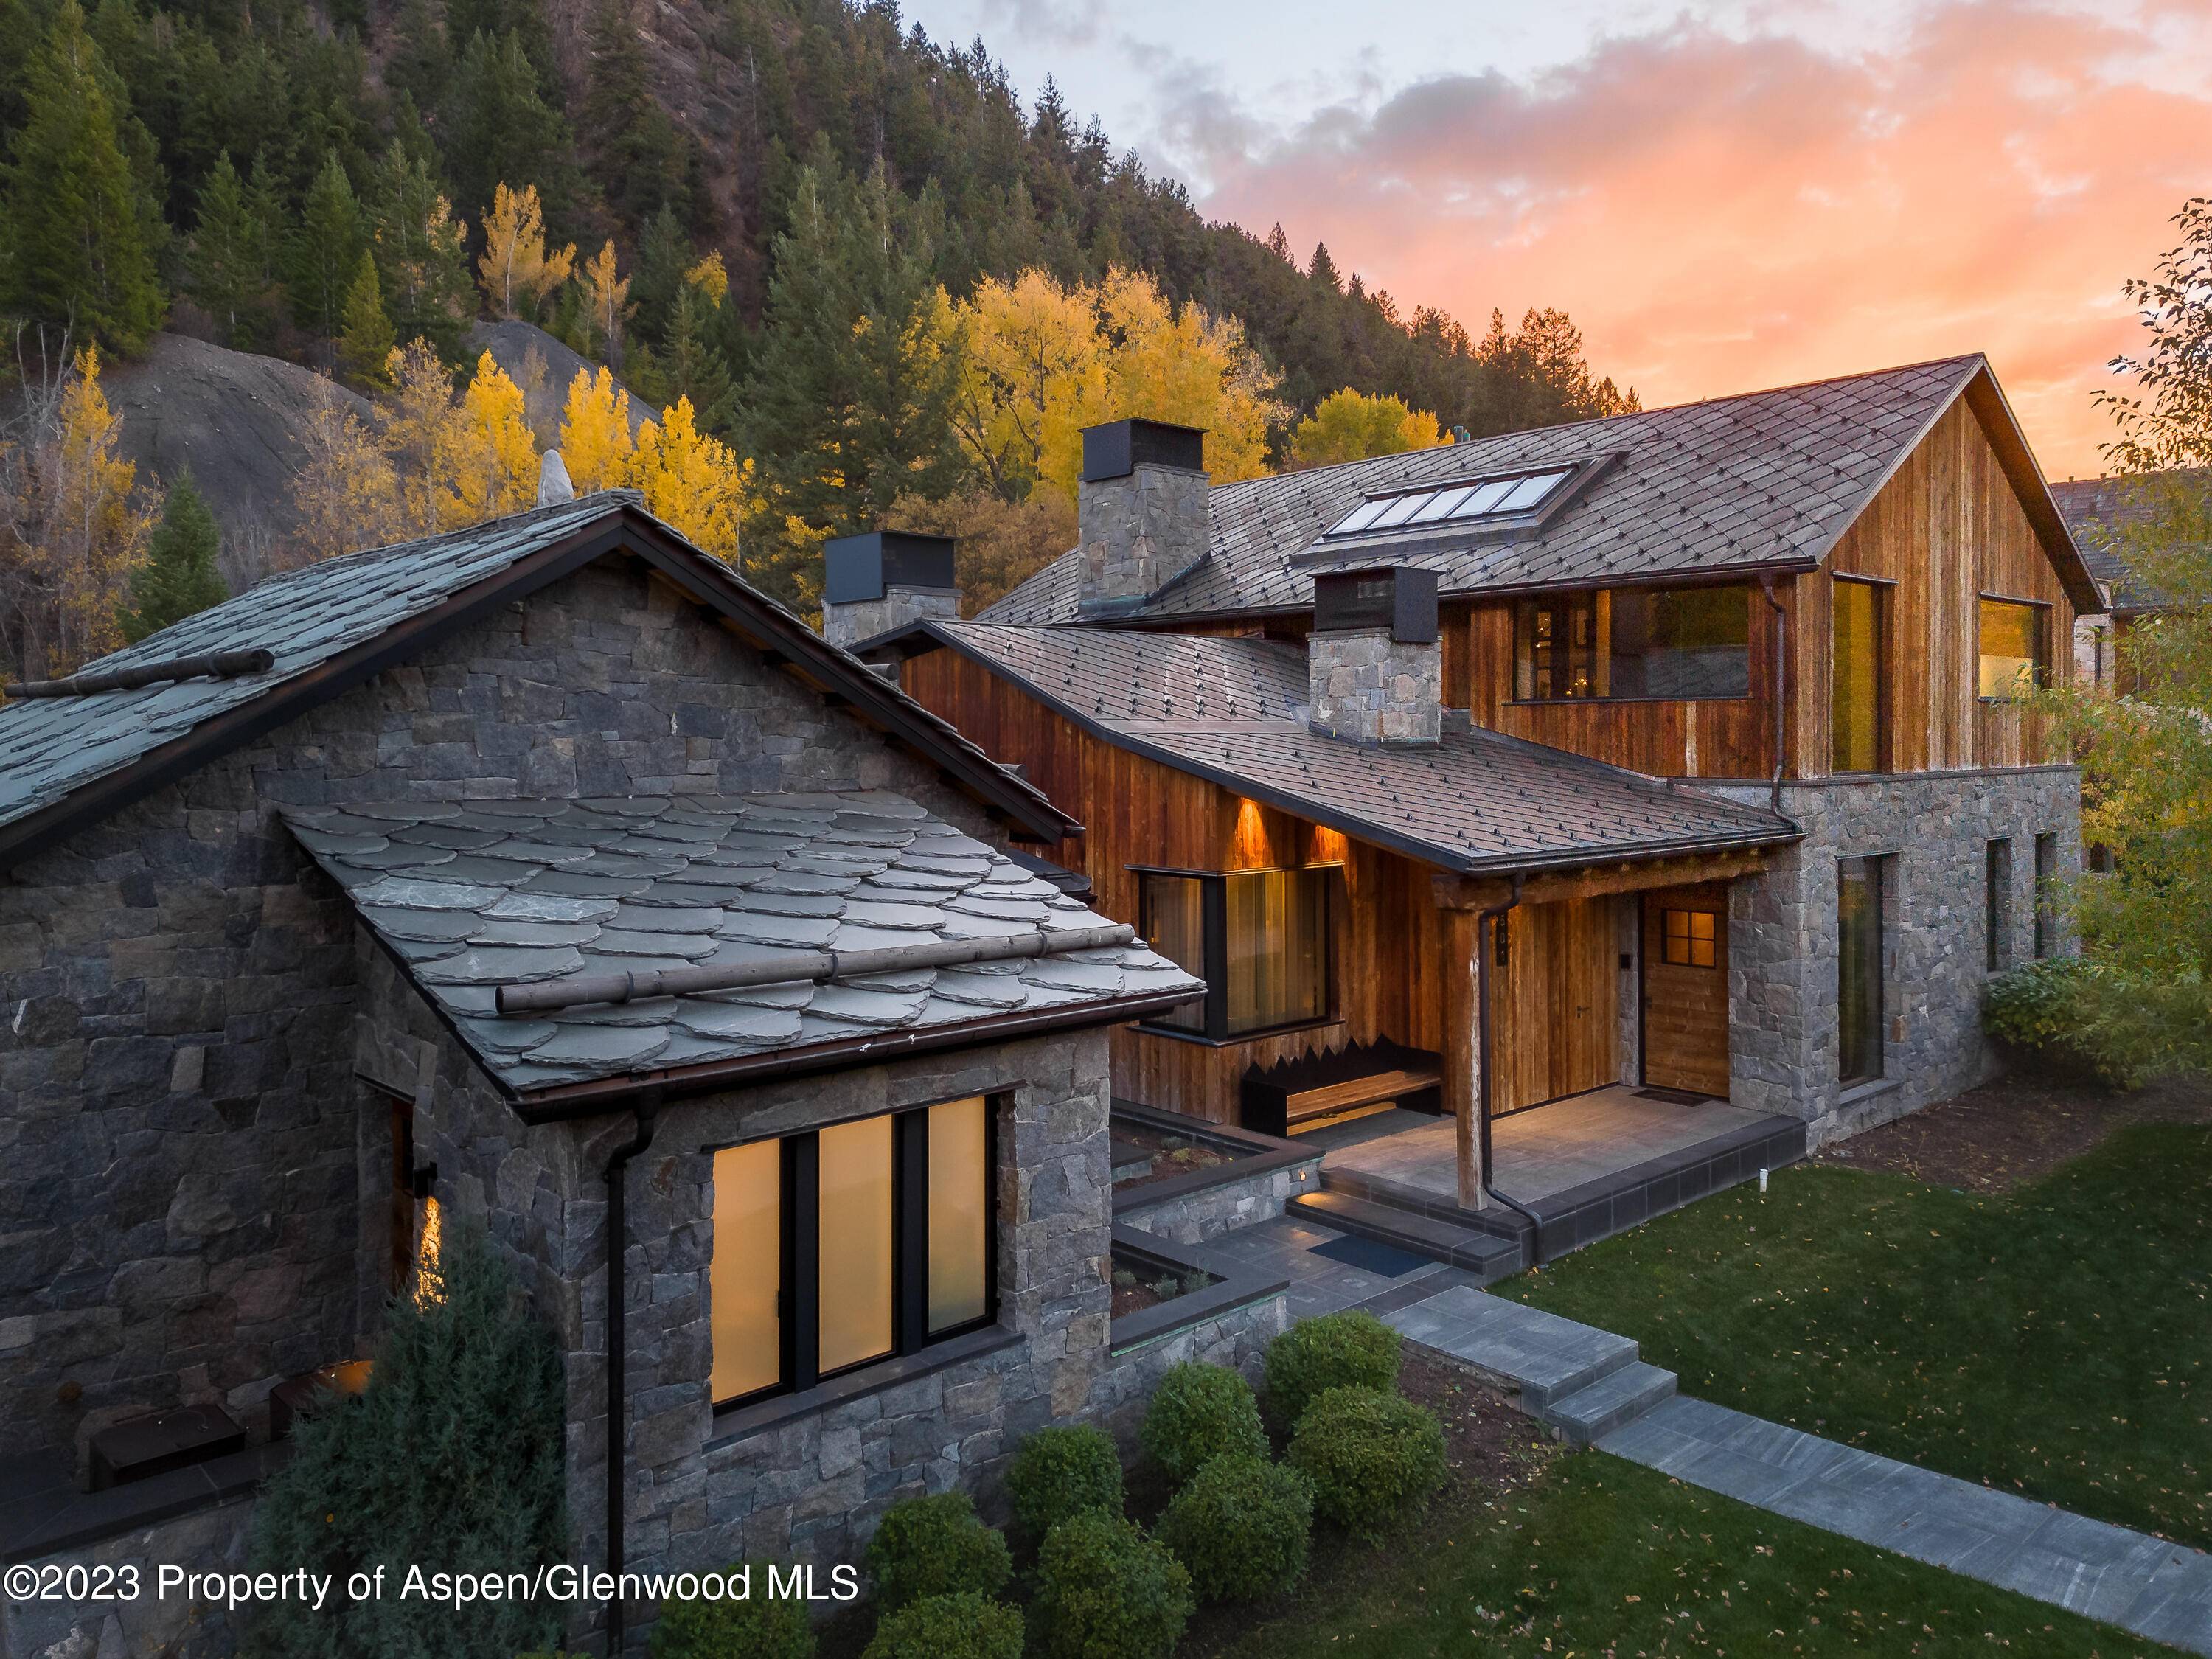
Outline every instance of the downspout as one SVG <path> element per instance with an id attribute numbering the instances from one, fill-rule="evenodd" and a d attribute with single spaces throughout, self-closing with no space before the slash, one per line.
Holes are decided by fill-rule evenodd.
<path id="1" fill-rule="evenodd" d="M 1770 809 L 1778 816 L 1782 816 L 1782 792 L 1787 742 L 1788 701 L 1788 613 L 1774 592 L 1775 578 L 1770 574 L 1760 577 L 1759 590 L 1773 612 L 1774 628 L 1774 766 L 1770 796 Z"/>
<path id="2" fill-rule="evenodd" d="M 635 1109 L 635 1130 L 630 1141 L 611 1152 L 604 1174 L 607 1187 L 606 1435 L 606 1569 L 613 1586 L 608 1605 L 608 1659 L 622 1659 L 623 1635 L 623 1603 L 619 1583 L 623 1571 L 626 1480 L 623 1413 L 626 1402 L 623 1261 L 626 1249 L 625 1175 L 629 1162 L 648 1149 L 653 1138 L 661 1099 L 657 1090 L 642 1099 Z"/>
<path id="3" fill-rule="evenodd" d="M 1499 1191 L 1492 1182 L 1491 1104 L 1492 1097 L 1491 990 L 1492 946 L 1497 921 L 1520 903 L 1525 878 L 1518 873 L 1511 877 L 1511 893 L 1504 903 L 1483 909 L 1477 914 L 1476 933 L 1478 994 L 1477 1024 L 1478 1097 L 1474 1104 L 1477 1112 L 1480 1145 L 1481 1182 L 1485 1194 L 1528 1219 L 1532 1226 L 1529 1267 L 1541 1263 L 1540 1218 L 1527 1206 Z"/>

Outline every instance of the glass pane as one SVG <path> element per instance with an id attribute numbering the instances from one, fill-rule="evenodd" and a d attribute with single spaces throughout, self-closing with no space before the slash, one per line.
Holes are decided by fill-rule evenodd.
<path id="1" fill-rule="evenodd" d="M 1334 535 L 1352 533 L 1370 525 L 1389 503 L 1386 500 L 1364 501 L 1345 516 L 1327 533 Z"/>
<path id="2" fill-rule="evenodd" d="M 1465 499 L 1474 492 L 1471 485 L 1440 490 L 1413 516 L 1411 522 L 1425 523 L 1451 516 Z"/>
<path id="3" fill-rule="evenodd" d="M 990 1188 L 994 1173 L 989 1167 L 988 1105 L 981 1097 L 939 1104 L 928 1109 L 927 1323 L 932 1334 L 981 1319 L 988 1310 L 988 1261 L 990 1246 Z"/>
<path id="4" fill-rule="evenodd" d="M 1880 1079 L 1883 1071 L 1883 1048 L 1881 1030 L 1882 993 L 1881 902 L 1881 865 L 1878 860 L 1863 859 L 1839 861 L 1838 928 L 1839 1078 L 1845 1085 Z"/>
<path id="5" fill-rule="evenodd" d="M 1880 769 L 1880 589 L 1871 583 L 1838 580 L 1832 584 L 1833 642 L 1832 676 L 1832 770 L 1839 773 L 1872 772 Z"/>
<path id="6" fill-rule="evenodd" d="M 1151 949 L 1201 980 L 1209 978 L 1205 947 L 1203 884 L 1197 878 L 1147 873 L 1140 877 L 1139 928 Z M 1206 1003 L 1201 1000 L 1152 1017 L 1151 1024 L 1203 1033 L 1206 1028 Z"/>
<path id="7" fill-rule="evenodd" d="M 717 1403 L 773 1386 L 782 1380 L 778 1302 L 782 1279 L 781 1225 L 781 1144 L 772 1140 L 718 1151 L 713 1157 L 713 1251 L 709 1274 L 712 1397 Z"/>
<path id="8" fill-rule="evenodd" d="M 2009 842 L 2000 840 L 1989 842 L 1986 850 L 1985 880 L 1985 928 L 1987 939 L 1985 966 L 1994 972 L 2008 963 L 2010 954 L 2010 873 Z"/>
<path id="9" fill-rule="evenodd" d="M 2041 643 L 2042 617 L 2037 606 L 1984 599 L 1979 605 L 1980 648 L 1978 695 L 1984 699 L 2011 699 L 2019 694 L 2024 684 L 2039 684 L 2043 678 Z"/>
<path id="10" fill-rule="evenodd" d="M 1742 697 L 1749 695 L 1750 591 L 1745 586 L 1674 590 L 1612 589 L 1604 679 L 1607 694 L 1616 697 L 1673 699 Z"/>
<path id="11" fill-rule="evenodd" d="M 1454 518 L 1466 518 L 1482 515 L 1490 512 L 1515 489 L 1516 481 L 1509 479 L 1486 483 L 1475 487 L 1452 513 Z"/>
<path id="12" fill-rule="evenodd" d="M 2039 959 L 2051 955 L 2056 947 L 2057 927 L 2054 908 L 2057 896 L 2052 890 L 2057 878 L 2057 836 L 2047 833 L 2036 836 L 2033 846 L 2035 884 L 2033 921 L 2035 955 Z"/>
<path id="13" fill-rule="evenodd" d="M 1327 937 L 1328 871 L 1309 870 L 1243 872 L 1227 876 L 1228 1030 L 1232 1034 L 1323 1018 L 1328 1012 Z"/>
<path id="14" fill-rule="evenodd" d="M 818 1281 L 819 1370 L 824 1375 L 886 1354 L 892 1347 L 893 1290 L 892 1279 L 893 1121 L 887 1115 L 825 1128 L 818 1133 Z"/>
<path id="15" fill-rule="evenodd" d="M 1567 475 L 1565 471 L 1528 476 L 1516 483 L 1508 495 L 1498 503 L 1495 510 L 1503 513 L 1530 510 L 1540 504 Z"/>
<path id="16" fill-rule="evenodd" d="M 1372 521 L 1371 528 L 1389 527 L 1406 521 L 1416 511 L 1429 501 L 1431 495 L 1429 492 L 1419 493 L 1401 496 L 1387 503 L 1382 514 Z"/>

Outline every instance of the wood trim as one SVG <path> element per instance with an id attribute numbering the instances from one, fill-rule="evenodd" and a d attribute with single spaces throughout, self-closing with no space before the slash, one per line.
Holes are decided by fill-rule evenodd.
<path id="1" fill-rule="evenodd" d="M 1521 888 L 1522 905 L 1559 902 L 1700 883 L 1727 881 L 1762 869 L 1765 854 L 1758 849 L 1680 858 L 1667 858 L 1527 878 Z M 1513 889 L 1504 879 L 1440 875 L 1431 878 L 1431 894 L 1437 908 L 1449 912 L 1488 908 L 1506 902 Z"/>

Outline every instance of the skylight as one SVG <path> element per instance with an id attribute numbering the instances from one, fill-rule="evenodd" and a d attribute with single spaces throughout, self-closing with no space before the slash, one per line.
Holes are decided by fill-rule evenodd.
<path id="1" fill-rule="evenodd" d="M 1364 500 L 1322 534 L 1326 539 L 1400 527 L 1441 526 L 1528 513 L 1537 510 L 1571 475 L 1571 467 L 1471 481 L 1461 480 L 1445 485 Z"/>

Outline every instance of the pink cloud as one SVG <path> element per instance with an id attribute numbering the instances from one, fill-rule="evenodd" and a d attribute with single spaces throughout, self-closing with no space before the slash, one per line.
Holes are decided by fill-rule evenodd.
<path id="1" fill-rule="evenodd" d="M 2087 16 L 1993 0 L 1935 6 L 1888 52 L 1843 58 L 1784 33 L 1736 39 L 1687 21 L 1656 33 L 1604 40 L 1582 59 L 1527 84 L 1494 75 L 1441 77 L 1407 88 L 1370 112 L 1325 110 L 1278 143 L 1217 149 L 1205 158 L 1208 211 L 1255 223 L 1280 218 L 1304 246 L 1326 239 L 1338 261 L 1408 301 L 1441 303 L 1477 326 L 1492 307 L 1562 306 L 1575 316 L 1598 368 L 1636 385 L 1648 404 L 1667 403 L 1975 349 L 1987 351 L 2052 476 L 2094 473 L 2106 427 L 2089 395 L 2138 331 L 2118 290 L 2171 240 L 2166 219 L 2189 195 L 2212 190 L 2212 76 L 2175 73 L 2172 18 Z"/>

